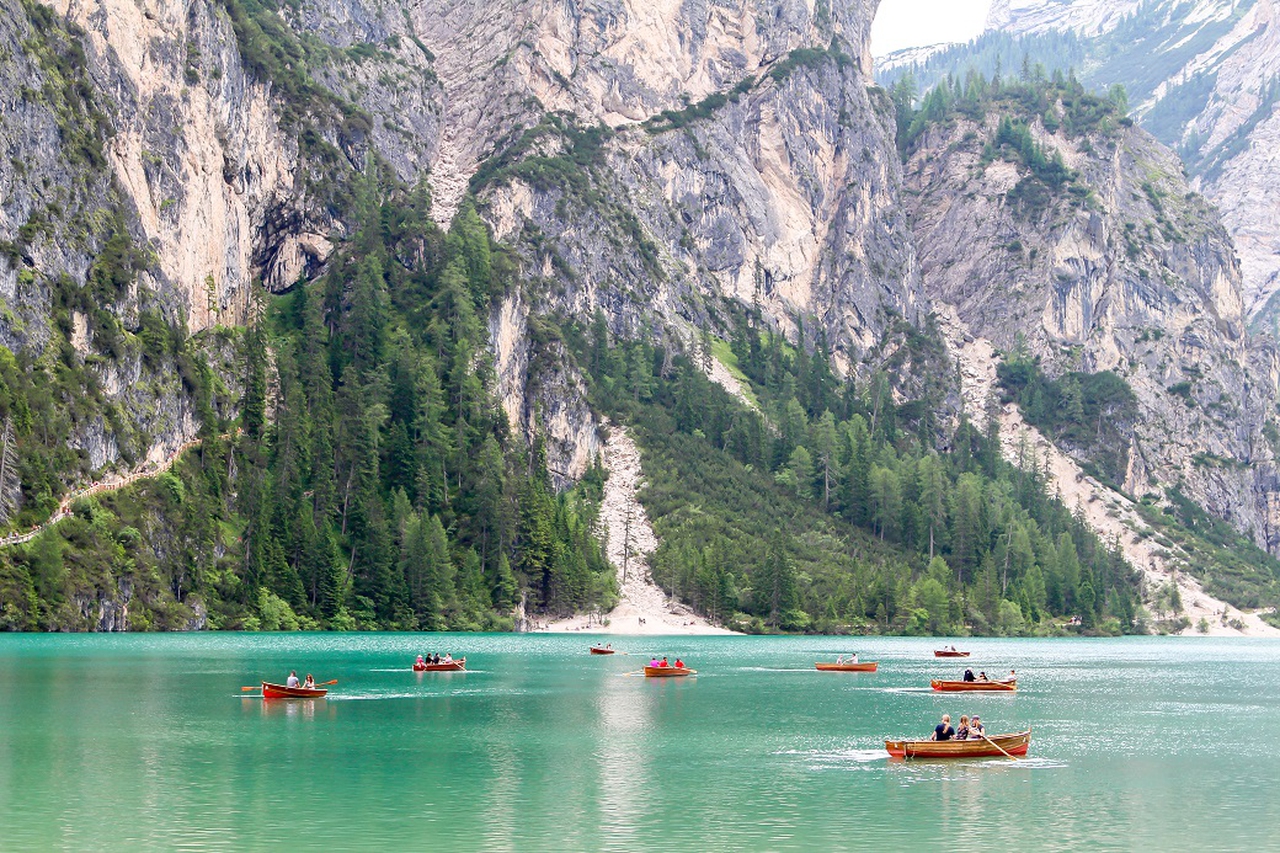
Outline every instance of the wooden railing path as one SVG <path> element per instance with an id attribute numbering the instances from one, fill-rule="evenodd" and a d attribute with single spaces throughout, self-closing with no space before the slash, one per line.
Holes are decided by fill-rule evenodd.
<path id="1" fill-rule="evenodd" d="M 47 529 L 70 516 L 72 504 L 78 499 L 121 489 L 142 479 L 153 478 L 167 471 L 185 451 L 200 444 L 202 439 L 194 438 L 175 448 L 165 459 L 159 462 L 147 461 L 129 473 L 115 475 L 70 492 L 63 497 L 57 510 L 46 521 L 27 530 L 11 534 L 0 539 L 0 548 L 28 542 Z M 229 433 L 222 438 L 230 437 Z"/>

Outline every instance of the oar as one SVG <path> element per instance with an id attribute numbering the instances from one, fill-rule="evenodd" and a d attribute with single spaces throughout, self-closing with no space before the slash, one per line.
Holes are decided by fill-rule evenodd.
<path id="1" fill-rule="evenodd" d="M 981 737 L 989 743 L 997 748 L 999 751 L 1012 760 L 1017 761 L 1017 758 L 1005 750 L 983 733 L 981 733 Z"/>

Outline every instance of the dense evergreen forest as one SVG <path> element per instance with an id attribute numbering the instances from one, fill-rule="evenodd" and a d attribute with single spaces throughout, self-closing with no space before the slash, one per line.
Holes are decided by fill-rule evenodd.
<path id="1" fill-rule="evenodd" d="M 231 395 L 200 360 L 192 380 L 203 417 L 202 444 L 171 471 L 137 488 L 76 502 L 74 516 L 6 556 L 0 617 L 7 628 L 91 629 L 101 602 L 130 595 L 131 627 L 169 629 L 201 624 L 222 628 L 290 628 L 508 629 L 522 597 L 531 612 L 551 615 L 611 607 L 616 598 L 614 577 L 591 531 L 603 477 L 596 469 L 569 493 L 554 492 L 538 447 L 530 451 L 507 434 L 506 419 L 492 394 L 484 320 L 492 300 L 514 285 L 511 266 L 469 204 L 463 208 L 447 237 L 432 223 L 425 189 L 381 199 L 373 173 L 353 187 L 356 221 L 364 223 L 321 281 L 259 305 L 247 330 L 213 335 L 233 345 L 239 390 L 234 424 L 219 420 L 214 394 Z"/>
<path id="2" fill-rule="evenodd" d="M 76 503 L 72 517 L 5 555 L 0 618 L 9 629 L 99 628 L 103 605 L 129 597 L 129 627 L 508 629 L 521 598 L 533 614 L 608 609 L 616 599 L 615 579 L 591 530 L 604 476 L 597 468 L 568 493 L 554 492 L 540 450 L 510 436 L 493 392 L 484 318 L 494 300 L 517 284 L 512 262 L 491 239 L 471 204 L 464 205 L 447 236 L 431 223 L 425 189 L 383 195 L 372 172 L 351 189 L 361 227 L 319 282 L 258 303 L 247 329 L 210 333 L 204 351 L 225 352 L 234 369 L 224 383 L 190 347 L 180 347 L 202 419 L 201 444 L 167 473 L 134 487 Z M 898 322 L 875 355 L 883 368 L 863 383 L 836 378 L 824 336 L 801 332 L 795 345 L 765 327 L 755 311 L 730 307 L 728 342 L 705 336 L 690 354 L 611 337 L 601 316 L 586 324 L 564 321 L 559 332 L 589 379 L 594 404 L 637 431 L 649 486 L 643 496 L 663 544 L 652 560 L 655 581 L 714 620 L 748 631 L 1050 633 L 1075 616 L 1083 630 L 1121 633 L 1144 625 L 1136 573 L 1048 494 L 1032 459 L 1015 468 L 998 458 L 997 437 L 962 420 L 957 431 L 936 419 L 946 390 L 946 356 L 935 333 Z M 759 405 L 748 407 L 705 379 L 705 361 L 715 356 L 739 371 Z M 918 396 L 898 403 L 893 389 L 904 378 Z"/>
<path id="3" fill-rule="evenodd" d="M 610 341 L 601 317 L 588 328 L 569 326 L 565 337 L 590 374 L 598 404 L 638 429 L 649 486 L 642 495 L 662 542 L 653 564 L 654 580 L 710 617 L 744 630 L 916 633 L 1053 633 L 1070 617 L 1078 617 L 1083 630 L 1118 633 L 1144 628 L 1136 572 L 1046 492 L 1044 479 L 1029 456 L 1019 468 L 1000 459 L 996 432 L 978 430 L 964 418 L 954 433 L 935 419 L 937 399 L 894 402 L 889 374 L 880 372 L 862 383 L 833 376 L 823 336 L 790 345 L 748 312 L 738 313 L 729 345 L 704 339 L 693 356 L 672 356 L 648 343 Z M 913 373 L 946 364 L 940 341 L 903 325 L 887 343 L 888 361 Z M 737 370 L 759 404 L 751 408 L 706 379 L 702 364 L 714 354 Z"/>

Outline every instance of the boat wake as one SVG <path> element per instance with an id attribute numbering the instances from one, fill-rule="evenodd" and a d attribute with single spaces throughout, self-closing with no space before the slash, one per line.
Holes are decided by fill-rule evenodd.
<path id="1" fill-rule="evenodd" d="M 784 750 L 774 753 L 775 755 L 796 756 L 806 760 L 815 769 L 837 769 L 841 767 L 862 765 L 887 761 L 889 756 L 884 749 L 864 749 L 851 748 L 834 750 L 828 749 L 794 750 Z"/>

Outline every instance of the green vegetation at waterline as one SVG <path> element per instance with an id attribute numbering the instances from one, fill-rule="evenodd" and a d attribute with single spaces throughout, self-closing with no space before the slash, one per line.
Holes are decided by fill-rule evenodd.
<path id="1" fill-rule="evenodd" d="M 927 399 L 895 404 L 885 373 L 864 383 L 842 382 L 831 375 L 821 337 L 812 353 L 740 320 L 732 342 L 733 359 L 761 402 L 763 416 L 708 381 L 699 365 L 643 343 L 612 344 L 600 318 L 588 330 L 569 326 L 564 335 L 591 378 L 595 402 L 635 429 L 644 454 L 647 487 L 641 496 L 662 542 L 652 561 L 654 580 L 710 617 L 746 631 L 1029 634 L 1060 631 L 1065 617 L 1079 616 L 1084 632 L 1118 633 L 1145 629 L 1136 572 L 1046 491 L 1044 479 L 1029 458 L 1021 469 L 1000 460 L 996 433 L 980 433 L 964 420 L 953 434 L 939 429 Z M 918 334 L 901 342 L 922 363 L 931 357 L 929 338 Z"/>

